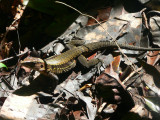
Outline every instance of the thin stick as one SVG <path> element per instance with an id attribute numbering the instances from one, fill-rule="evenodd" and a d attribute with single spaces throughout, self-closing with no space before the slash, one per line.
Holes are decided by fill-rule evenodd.
<path id="1" fill-rule="evenodd" d="M 6 84 L 10 90 L 14 90 L 14 89 L 7 80 L 6 80 L 3 76 L 1 80 L 5 83 L 3 84 Z"/>
<path id="2" fill-rule="evenodd" d="M 107 102 L 104 102 L 100 107 L 98 110 L 99 115 L 107 104 Z"/>
<path id="3" fill-rule="evenodd" d="M 75 8 L 63 2 L 57 1 L 54 2 L 56 3 L 63 4 L 64 5 L 70 8 L 71 8 L 76 11 L 80 14 L 84 16 L 87 16 L 95 20 L 105 31 L 112 39 L 113 42 L 115 42 L 119 50 L 122 54 L 125 58 L 126 56 L 126 58 L 131 64 L 132 69 L 135 71 L 136 71 L 136 69 L 134 63 L 131 62 L 127 56 L 128 55 L 125 55 L 122 51 L 122 50 L 118 44 L 116 40 L 117 36 L 116 38 L 114 38 L 109 34 L 111 33 L 107 33 L 109 32 L 103 27 L 99 21 L 92 16 L 87 14 L 85 14 L 81 12 Z"/>
<path id="4" fill-rule="evenodd" d="M 29 50 L 28 50 L 23 53 L 19 54 L 15 56 L 10 57 L 2 60 L 0 60 L 0 63 L 6 61 L 7 61 L 14 58 L 21 56 L 27 53 Z"/>
<path id="5" fill-rule="evenodd" d="M 16 18 L 7 29 L 1 42 L 1 45 L 0 50 L 2 49 L 4 42 L 5 44 L 6 38 L 6 37 L 8 33 L 13 25 L 17 20 Z"/>
<path id="6" fill-rule="evenodd" d="M 140 70 L 142 70 L 142 67 L 139 68 L 131 73 L 129 75 L 122 83 L 123 84 L 125 84 L 129 79 L 130 78 L 136 73 L 139 73 Z"/>
<path id="7" fill-rule="evenodd" d="M 56 3 L 63 4 L 64 5 L 75 10 L 76 11 L 80 14 L 84 16 L 87 16 L 95 20 L 107 33 L 112 39 L 114 39 L 106 30 L 97 19 L 96 20 L 93 16 L 86 14 L 85 14 L 81 12 L 75 8 L 63 2 L 57 1 L 54 2 Z"/>
<path id="8" fill-rule="evenodd" d="M 142 17 L 143 15 L 145 25 L 148 30 L 149 30 L 149 27 L 147 18 L 145 13 L 143 11 L 142 13 Z"/>

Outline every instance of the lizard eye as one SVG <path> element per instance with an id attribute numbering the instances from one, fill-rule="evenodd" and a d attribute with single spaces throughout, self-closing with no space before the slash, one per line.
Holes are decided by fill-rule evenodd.
<path id="1" fill-rule="evenodd" d="M 39 66 L 42 68 L 43 68 L 43 65 Z"/>

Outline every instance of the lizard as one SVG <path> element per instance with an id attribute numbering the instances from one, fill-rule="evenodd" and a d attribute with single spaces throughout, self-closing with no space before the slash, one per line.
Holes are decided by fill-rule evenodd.
<path id="1" fill-rule="evenodd" d="M 83 54 L 86 53 L 96 51 L 103 49 L 118 49 L 117 43 L 113 42 L 103 41 L 105 42 L 96 42 L 85 44 L 75 47 L 72 46 L 71 49 L 68 50 L 64 52 L 59 55 L 55 56 L 55 55 L 48 58 L 44 59 L 33 57 L 28 57 L 23 60 L 20 61 L 21 65 L 22 65 L 40 72 L 41 73 L 51 72 L 51 73 L 55 74 L 59 74 L 64 73 L 70 70 L 76 66 L 76 58 L 78 58 L 79 62 L 84 66 L 88 68 L 97 64 L 102 61 L 97 58 L 96 59 L 92 59 L 88 61 Z M 148 48 L 135 46 L 124 44 L 118 44 L 121 49 L 135 50 L 138 51 L 160 51 L 160 48 Z"/>

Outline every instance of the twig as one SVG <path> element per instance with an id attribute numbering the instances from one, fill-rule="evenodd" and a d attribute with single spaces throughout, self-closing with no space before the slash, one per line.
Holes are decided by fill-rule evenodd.
<path id="1" fill-rule="evenodd" d="M 1 80 L 7 85 L 10 90 L 14 90 L 14 89 L 7 80 L 6 81 L 4 77 L 3 76 Z"/>
<path id="2" fill-rule="evenodd" d="M 109 32 L 108 34 L 108 32 L 97 19 L 90 15 L 86 14 L 85 14 L 81 12 L 75 8 L 63 2 L 57 1 L 55 1 L 55 3 L 59 3 L 71 8 L 78 12 L 80 14 L 84 16 L 87 16 L 95 20 L 105 31 L 112 39 L 113 42 L 115 42 L 119 50 L 122 54 L 125 58 L 126 56 L 126 58 L 131 64 L 132 69 L 135 71 L 136 71 L 136 69 L 134 65 L 133 66 L 134 62 L 133 64 L 129 59 L 122 51 L 122 50 L 118 44 L 116 40 L 117 38 L 118 37 L 113 38 L 110 34 Z"/>
<path id="3" fill-rule="evenodd" d="M 11 29 L 11 27 L 14 27 L 17 29 L 18 40 L 19 46 L 19 54 L 20 52 L 21 47 L 19 33 L 17 28 L 18 28 L 18 24 L 19 24 L 18 20 L 20 20 L 20 18 L 21 18 L 26 7 L 28 3 L 29 2 L 24 2 L 22 3 L 23 5 L 19 5 L 18 8 L 20 6 L 20 12 L 17 8 L 17 13 L 15 14 L 14 19 L 13 21 L 7 29 L 1 42 L 0 49 L 1 51 L 2 49 L 2 48 L 6 41 L 6 37 L 8 33 Z M 16 23 L 17 22 L 17 27 L 15 27 L 14 23 L 15 24 Z"/>
<path id="4" fill-rule="evenodd" d="M 16 28 L 17 30 L 17 34 L 19 46 L 19 54 L 21 49 L 21 44 L 19 34 L 18 28 Z"/>
<path id="5" fill-rule="evenodd" d="M 29 50 L 25 51 L 24 53 L 18 54 L 18 55 L 7 58 L 6 58 L 2 60 L 0 60 L 0 63 L 6 61 L 7 61 L 14 58 L 21 56 L 29 52 Z"/>
<path id="6" fill-rule="evenodd" d="M 149 30 L 149 27 L 146 15 L 143 11 L 142 13 L 142 17 L 143 15 L 145 25 L 148 30 Z"/>
<path id="7" fill-rule="evenodd" d="M 139 73 L 140 70 L 142 70 L 142 67 L 139 68 L 128 75 L 128 77 L 121 83 L 124 84 L 136 73 Z"/>
<path id="8" fill-rule="evenodd" d="M 101 113 L 104 108 L 107 104 L 107 102 L 104 102 L 100 107 L 97 112 L 100 113 Z"/>
<path id="9" fill-rule="evenodd" d="M 93 16 L 86 14 L 85 14 L 81 12 L 75 8 L 63 2 L 57 1 L 54 2 L 57 3 L 62 4 L 73 9 L 79 13 L 80 14 L 84 16 L 87 16 L 93 19 L 106 31 L 109 36 L 113 39 L 113 38 L 105 29 L 98 20 L 93 17 Z"/>
<path id="10" fill-rule="evenodd" d="M 55 99 L 52 103 L 54 104 L 58 99 L 60 97 L 61 97 L 64 92 L 61 92 Z"/>
<path id="11" fill-rule="evenodd" d="M 0 50 L 1 50 L 5 42 L 6 38 L 7 35 L 13 25 L 17 20 L 16 18 L 7 29 L 1 42 L 1 45 Z"/>

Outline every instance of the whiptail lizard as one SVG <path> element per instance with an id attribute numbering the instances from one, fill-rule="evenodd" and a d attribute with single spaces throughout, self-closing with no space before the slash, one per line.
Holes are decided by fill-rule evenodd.
<path id="1" fill-rule="evenodd" d="M 85 53 L 96 51 L 103 49 L 118 49 L 116 43 L 110 42 L 92 42 L 94 43 L 90 43 L 76 47 L 74 47 L 71 49 L 61 54 L 56 56 L 52 56 L 43 60 L 39 58 L 32 57 L 28 57 L 26 58 L 22 61 L 21 62 L 22 65 L 38 71 L 42 73 L 47 72 L 51 72 L 55 74 L 60 74 L 68 71 L 75 67 L 76 63 L 76 60 L 74 59 L 78 58 L 78 59 L 82 65 L 86 66 L 87 68 L 97 64 L 99 61 L 100 63 L 99 59 L 92 59 L 88 61 L 87 60 L 83 55 Z M 160 48 L 147 48 L 134 46 L 122 44 L 118 44 L 121 49 L 135 50 L 138 51 L 160 51 Z"/>

